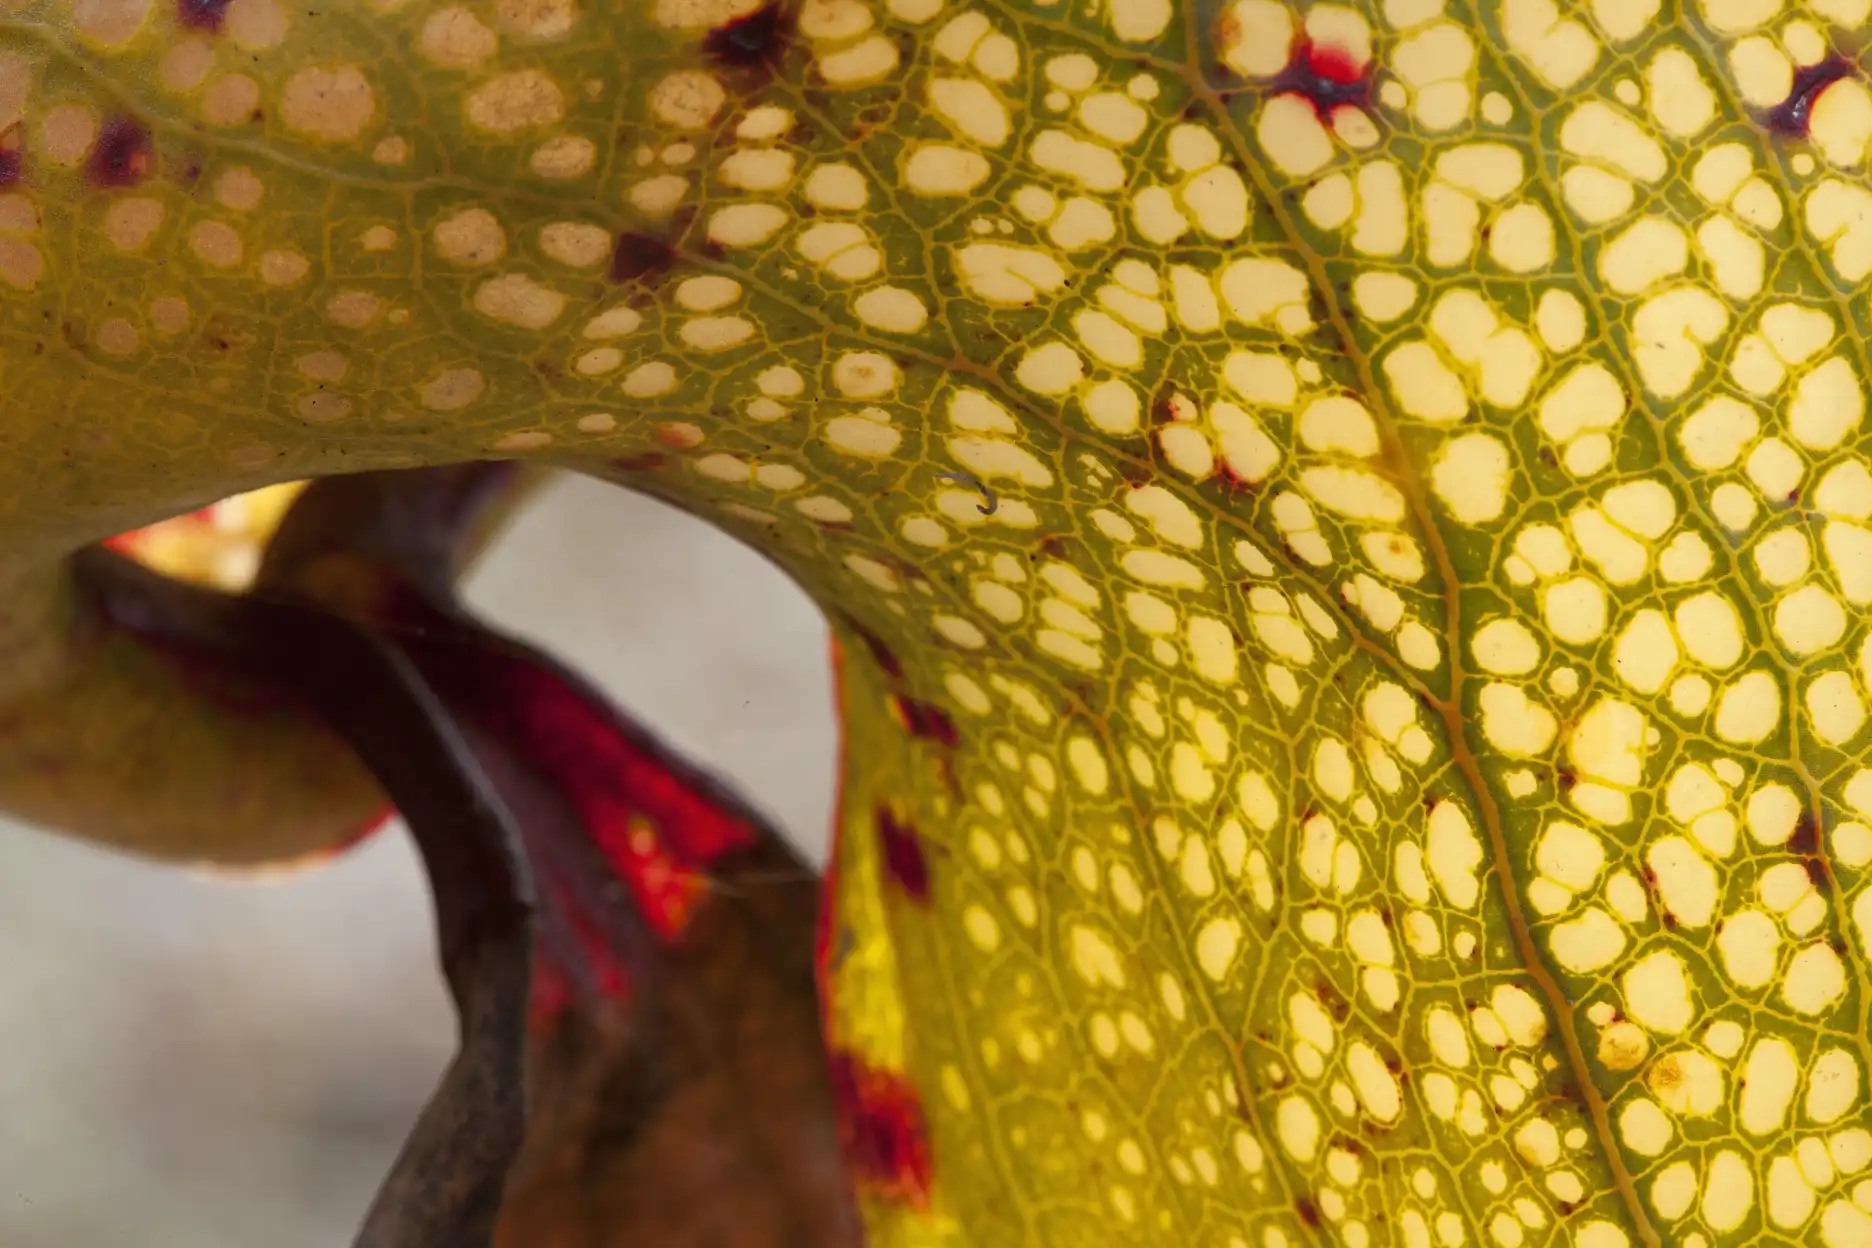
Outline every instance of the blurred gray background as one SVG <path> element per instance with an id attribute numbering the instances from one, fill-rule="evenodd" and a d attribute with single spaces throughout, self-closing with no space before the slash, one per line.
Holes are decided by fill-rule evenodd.
<path id="1" fill-rule="evenodd" d="M 18 1248 L 339 1248 L 348 1238 L 452 1049 L 452 1015 L 434 961 L 428 897 L 409 840 L 395 824 L 339 861 L 261 882 L 206 877 L 117 857 L 0 821 L 0 1246 Z M 817 861 L 823 857 L 834 792 L 834 728 L 824 626 L 816 610 L 770 564 L 668 507 L 595 483 L 567 478 L 534 504 L 478 569 L 468 597 L 492 619 L 569 659 L 689 756 L 710 766 L 780 824 Z"/>

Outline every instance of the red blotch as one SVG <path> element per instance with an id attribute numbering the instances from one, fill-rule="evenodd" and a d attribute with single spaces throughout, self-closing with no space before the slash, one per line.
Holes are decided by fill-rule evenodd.
<path id="1" fill-rule="evenodd" d="M 222 28 L 229 0 L 177 0 L 177 19 L 179 24 L 187 29 L 201 30 L 210 33 L 219 33 Z"/>
<path id="2" fill-rule="evenodd" d="M 840 1116 L 841 1142 L 857 1181 L 877 1194 L 921 1212 L 929 1211 L 933 1177 L 933 1162 L 923 1108 L 915 1089 L 903 1075 L 874 1069 L 850 1052 L 833 1052 L 828 1060 L 831 1085 Z"/>
<path id="3" fill-rule="evenodd" d="M 929 902 L 931 885 L 928 861 L 918 834 L 913 826 L 901 820 L 889 808 L 880 808 L 876 813 L 875 822 L 886 870 L 892 880 L 910 897 L 921 904 Z"/>
<path id="4" fill-rule="evenodd" d="M 104 122 L 88 162 L 87 171 L 92 184 L 104 188 L 121 188 L 137 186 L 154 171 L 155 155 L 151 133 L 139 121 L 123 116 L 113 116 Z"/>
<path id="5" fill-rule="evenodd" d="M 952 719 L 938 707 L 899 695 L 891 695 L 890 702 L 892 713 L 904 729 L 914 736 L 935 741 L 948 748 L 954 748 L 960 741 Z"/>
<path id="6" fill-rule="evenodd" d="M 1760 116 L 1761 124 L 1770 131 L 1787 138 L 1803 139 L 1808 136 L 1813 105 L 1826 88 L 1850 75 L 1853 70 L 1852 63 L 1842 56 L 1835 54 L 1815 64 L 1799 67 L 1795 72 L 1788 98 Z"/>
<path id="7" fill-rule="evenodd" d="M 1362 82 L 1365 67 L 1355 59 L 1349 51 L 1329 45 L 1317 45 L 1303 41 L 1302 50 L 1308 72 L 1320 79 L 1342 87 Z"/>
<path id="8" fill-rule="evenodd" d="M 1271 94 L 1295 93 L 1307 100 L 1321 120 L 1329 124 L 1333 111 L 1344 106 L 1367 110 L 1370 93 L 1369 61 L 1359 61 L 1349 50 L 1329 44 L 1316 44 L 1305 38 L 1296 43 L 1287 67 L 1270 84 Z"/>

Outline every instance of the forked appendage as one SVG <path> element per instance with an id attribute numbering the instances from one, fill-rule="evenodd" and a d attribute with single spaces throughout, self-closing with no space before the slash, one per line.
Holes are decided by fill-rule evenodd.
<path id="1" fill-rule="evenodd" d="M 388 789 L 423 845 L 442 916 L 444 958 L 463 1022 L 463 1048 L 377 1200 L 359 1245 L 448 1248 L 487 1243 L 485 1200 L 506 1201 L 493 1237 L 499 1245 L 707 1244 L 739 1248 L 847 1248 L 861 1237 L 843 1164 L 812 976 L 818 880 L 758 816 L 653 739 L 571 670 L 473 620 L 457 605 L 453 584 L 465 553 L 515 497 L 519 478 L 500 464 L 332 479 L 308 486 L 273 537 L 260 578 L 242 601 L 190 590 L 88 554 L 82 566 L 100 602 L 118 624 L 199 664 L 224 663 L 291 694 L 351 743 Z M 506 940 L 510 921 L 526 927 L 524 872 L 505 874 L 481 850 L 460 854 L 463 819 L 477 816 L 508 832 L 498 844 L 523 849 L 537 893 L 537 940 Z M 509 1127 L 527 1087 L 525 1140 L 516 1160 Z M 412 707 L 430 736 L 408 727 Z M 493 923 L 475 921 L 476 897 Z"/>
<path id="2" fill-rule="evenodd" d="M 345 738 L 404 815 L 421 851 L 434 897 L 441 959 L 459 1017 L 460 1047 L 367 1215 L 357 1248 L 473 1248 L 490 1243 L 509 1171 L 525 1133 L 524 1070 L 534 911 L 530 878 L 513 820 L 442 706 L 408 658 L 366 629 L 305 603 L 223 595 L 170 580 L 110 551 L 95 549 L 75 557 L 76 572 L 97 608 L 114 623 L 192 661 L 222 667 L 289 694 Z"/>
<path id="3" fill-rule="evenodd" d="M 717 1248 L 849 1248 L 861 1235 L 839 1148 L 831 1077 L 819 1027 L 812 963 L 819 880 L 756 813 L 662 745 L 575 673 L 529 646 L 491 631 L 466 613 L 455 598 L 451 547 L 510 495 L 497 464 L 331 479 L 308 486 L 272 541 L 254 593 L 309 597 L 355 616 L 420 670 L 509 809 L 533 869 L 540 901 L 532 999 L 531 1124 L 496 1241 L 502 1245 L 708 1244 Z"/>

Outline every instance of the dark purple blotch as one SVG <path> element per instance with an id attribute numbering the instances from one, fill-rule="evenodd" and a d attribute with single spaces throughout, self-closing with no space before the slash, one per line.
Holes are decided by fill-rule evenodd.
<path id="1" fill-rule="evenodd" d="M 140 184 L 154 171 L 155 153 L 151 132 L 135 119 L 120 115 L 109 118 L 103 124 L 87 165 L 88 176 L 94 185 L 106 189 L 130 187 Z"/>
<path id="2" fill-rule="evenodd" d="M 927 903 L 930 895 L 930 876 L 927 858 L 916 830 L 908 822 L 900 820 L 889 808 L 880 808 L 876 813 L 876 825 L 885 868 L 888 875 L 907 896 L 920 903 Z"/>
<path id="3" fill-rule="evenodd" d="M 221 31 L 230 0 L 177 0 L 177 19 L 180 25 L 187 29 L 217 33 Z"/>
<path id="4" fill-rule="evenodd" d="M 677 257 L 674 248 L 663 240 L 647 234 L 628 231 L 620 235 L 614 248 L 611 266 L 612 280 L 622 283 L 652 283 L 674 266 Z"/>
<path id="5" fill-rule="evenodd" d="M 751 13 L 744 15 L 711 30 L 704 40 L 703 49 L 707 56 L 720 65 L 733 68 L 774 67 L 794 32 L 793 15 L 778 2 L 770 2 Z"/>
<path id="6" fill-rule="evenodd" d="M 1851 74 L 1854 66 L 1845 57 L 1835 54 L 1815 64 L 1799 67 L 1795 72 L 1788 98 L 1761 115 L 1761 123 L 1771 132 L 1788 138 L 1805 139 L 1809 132 L 1813 104 L 1825 88 Z"/>

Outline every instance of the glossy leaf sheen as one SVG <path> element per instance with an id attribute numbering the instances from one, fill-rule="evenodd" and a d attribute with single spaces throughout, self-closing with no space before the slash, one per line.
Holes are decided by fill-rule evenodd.
<path id="1" fill-rule="evenodd" d="M 873 1184 L 866 1210 L 876 1244 L 1675 1244 L 1872 1242 L 1867 1096 L 1872 820 L 1863 606 L 1872 599 L 1872 481 L 1864 416 L 1872 97 L 1856 64 L 1869 13 L 1853 0 L 1798 10 L 1737 0 L 1334 4 L 886 0 L 377 3 L 313 15 L 264 0 L 170 10 L 125 2 L 14 9 L 0 103 L 16 119 L 0 257 L 17 436 L 58 448 L 67 411 L 114 423 L 77 447 L 93 490 L 37 494 L 101 537 L 113 481 L 165 481 L 164 501 L 382 464 L 526 454 L 604 474 L 703 513 L 771 555 L 836 615 L 847 748 L 827 1003 L 832 1044 L 915 1089 L 929 1191 Z"/>

